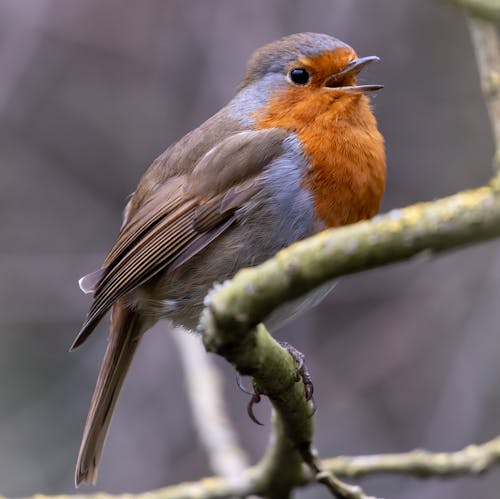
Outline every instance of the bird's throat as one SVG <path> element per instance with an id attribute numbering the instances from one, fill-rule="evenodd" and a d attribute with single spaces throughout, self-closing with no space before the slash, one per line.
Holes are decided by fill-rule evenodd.
<path id="1" fill-rule="evenodd" d="M 332 96 L 327 92 L 319 90 L 306 93 L 289 93 L 278 97 L 267 104 L 265 113 L 257 113 L 256 118 L 257 128 L 283 127 L 298 135 L 309 165 L 304 177 L 304 185 L 312 191 L 316 215 L 328 228 L 349 224 L 372 217 L 378 212 L 385 188 L 386 166 L 384 140 L 377 128 L 377 124 L 366 97 L 361 95 Z"/>

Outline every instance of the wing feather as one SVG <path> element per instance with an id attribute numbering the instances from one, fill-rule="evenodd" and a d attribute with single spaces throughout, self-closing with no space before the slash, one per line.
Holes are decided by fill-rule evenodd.
<path id="1" fill-rule="evenodd" d="M 148 196 L 146 201 L 126 221 L 119 234 L 117 241 L 106 258 L 102 267 L 93 278 L 83 279 L 87 290 L 94 290 L 94 300 L 84 323 L 71 348 L 75 348 L 82 344 L 115 301 L 147 281 L 159 272 L 170 266 L 177 268 L 199 252 L 237 222 L 236 211 L 255 196 L 259 190 L 263 172 L 272 159 L 281 153 L 283 140 L 287 136 L 282 130 L 268 130 L 241 132 L 226 139 L 205 155 L 190 176 L 180 175 L 171 178 Z M 223 171 L 222 176 L 217 175 L 219 171 Z"/>
<path id="2" fill-rule="evenodd" d="M 82 328 L 71 349 L 77 348 L 88 336 L 103 316 L 117 299 L 143 283 L 167 266 L 190 243 L 195 241 L 201 235 L 192 229 L 192 219 L 195 211 L 193 206 L 191 211 L 185 213 L 174 222 L 168 217 L 148 232 L 114 263 L 106 268 L 106 272 L 96 288 L 95 297 Z"/>
<path id="3" fill-rule="evenodd" d="M 188 198 L 178 194 L 183 191 L 182 187 L 185 177 L 183 176 L 170 179 L 152 194 L 151 198 L 145 203 L 123 227 L 120 232 L 116 242 L 106 258 L 103 265 L 105 267 L 109 265 L 121 255 L 130 245 L 135 240 L 157 223 L 160 219 L 168 214 L 174 214 Z"/>

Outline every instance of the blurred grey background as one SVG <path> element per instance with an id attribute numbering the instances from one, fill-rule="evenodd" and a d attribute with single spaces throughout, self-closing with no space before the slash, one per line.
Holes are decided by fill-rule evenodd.
<path id="1" fill-rule="evenodd" d="M 87 311 L 89 300 L 77 288 L 78 277 L 97 268 L 116 236 L 126 198 L 147 166 L 164 148 L 224 105 L 233 94 L 251 52 L 264 43 L 296 31 L 317 31 L 332 34 L 352 44 L 360 55 L 379 55 L 383 62 L 370 68 L 367 79 L 387 86 L 373 101 L 387 143 L 389 171 L 384 210 L 478 186 L 489 178 L 493 146 L 466 24 L 460 12 L 437 0 L 210 0 L 0 0 L 0 494 L 17 497 L 37 493 L 73 492 L 73 470 L 87 408 L 105 345 L 106 320 L 85 347 L 71 355 L 67 351 Z M 496 241 L 431 260 L 421 259 L 344 279 L 324 304 L 279 333 L 306 354 L 317 385 L 317 446 L 323 456 L 410 450 L 415 447 L 454 451 L 471 442 L 482 442 L 500 432 L 500 355 L 498 289 L 500 282 L 500 246 Z M 121 396 L 102 462 L 97 490 L 137 492 L 210 474 L 205 455 L 192 426 L 179 358 L 165 323 L 146 336 Z M 372 495 L 404 499 L 498 497 L 500 474 L 498 469 L 483 478 L 420 481 L 401 477 L 370 478 L 361 482 Z M 226 393 L 242 442 L 255 461 L 264 450 L 269 429 L 255 426 L 245 414 L 246 396 L 236 388 L 233 371 L 222 363 Z M 329 497 L 321 487 L 299 492 L 299 497 Z M 267 402 L 256 410 L 262 420 L 269 417 Z"/>

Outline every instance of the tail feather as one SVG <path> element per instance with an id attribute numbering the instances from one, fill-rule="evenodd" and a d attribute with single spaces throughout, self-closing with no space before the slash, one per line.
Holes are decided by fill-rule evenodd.
<path id="1" fill-rule="evenodd" d="M 75 474 L 75 483 L 77 487 L 81 484 L 95 484 L 97 478 L 98 466 L 115 405 L 121 388 L 142 334 L 145 329 L 138 314 L 125 307 L 119 301 L 113 306 L 109 341 L 101 367 L 86 422 L 77 462 Z"/>

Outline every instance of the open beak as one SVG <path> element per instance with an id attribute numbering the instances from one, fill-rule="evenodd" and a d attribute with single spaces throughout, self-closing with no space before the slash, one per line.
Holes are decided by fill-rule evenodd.
<path id="1" fill-rule="evenodd" d="M 324 86 L 328 88 L 333 88 L 341 90 L 344 92 L 356 93 L 374 91 L 381 89 L 384 86 L 379 84 L 357 85 L 345 85 L 345 82 L 352 80 L 352 78 L 357 76 L 364 67 L 375 61 L 379 61 L 381 59 L 376 56 L 368 56 L 366 57 L 358 58 L 351 61 L 340 71 L 327 78 Z"/>

